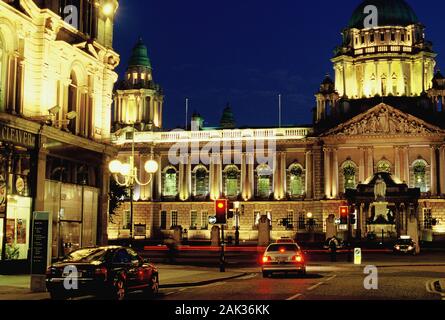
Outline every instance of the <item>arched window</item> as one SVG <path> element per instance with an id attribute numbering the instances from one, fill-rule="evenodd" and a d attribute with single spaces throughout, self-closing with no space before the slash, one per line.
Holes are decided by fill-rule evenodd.
<path id="1" fill-rule="evenodd" d="M 302 166 L 298 164 L 294 164 L 289 167 L 288 174 L 288 185 L 289 195 L 292 197 L 299 197 L 305 194 L 305 190 L 304 171 Z"/>
<path id="2" fill-rule="evenodd" d="M 201 165 L 195 168 L 193 172 L 193 192 L 195 196 L 202 197 L 206 197 L 209 192 L 209 176 L 207 168 Z"/>
<path id="3" fill-rule="evenodd" d="M 78 85 L 78 80 L 76 75 L 75 72 L 72 72 L 70 78 L 71 82 L 69 86 L 68 93 L 68 106 L 67 113 L 74 112 L 78 112 L 78 102 L 79 98 Z M 75 118 L 70 120 L 69 122 L 68 129 L 71 133 L 76 134 L 77 134 L 77 117 Z"/>
<path id="4" fill-rule="evenodd" d="M 271 168 L 267 165 L 263 164 L 257 167 L 257 196 L 262 199 L 267 199 L 269 198 L 271 194 L 272 178 L 272 172 Z"/>
<path id="5" fill-rule="evenodd" d="M 5 110 L 4 101 L 5 103 L 6 82 L 6 52 L 3 41 L 1 35 L 0 36 L 0 109 L 1 111 Z"/>
<path id="6" fill-rule="evenodd" d="M 164 171 L 163 195 L 167 197 L 174 197 L 176 196 L 178 192 L 177 183 L 177 172 L 176 168 L 172 167 L 167 167 Z"/>
<path id="7" fill-rule="evenodd" d="M 350 161 L 347 161 L 343 164 L 342 169 L 343 178 L 344 186 L 344 190 L 351 189 L 355 189 L 357 186 L 356 179 L 357 167 L 354 162 Z"/>
<path id="8" fill-rule="evenodd" d="M 240 191 L 240 171 L 237 166 L 233 165 L 229 165 L 231 166 L 227 166 L 224 170 L 225 195 L 228 197 L 236 197 L 239 195 Z"/>
<path id="9" fill-rule="evenodd" d="M 391 163 L 389 161 L 385 160 L 381 160 L 377 165 L 377 173 L 391 173 Z"/>
<path id="10" fill-rule="evenodd" d="M 428 192 L 426 177 L 427 165 L 425 161 L 423 160 L 418 160 L 414 162 L 413 166 L 414 184 L 415 188 L 419 188 L 421 192 L 426 193 L 424 192 Z"/>

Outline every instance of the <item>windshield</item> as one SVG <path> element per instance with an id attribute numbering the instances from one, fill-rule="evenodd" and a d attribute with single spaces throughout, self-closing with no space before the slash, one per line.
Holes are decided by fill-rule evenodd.
<path id="1" fill-rule="evenodd" d="M 105 260 L 105 258 L 106 250 L 98 248 L 92 248 L 88 249 L 81 249 L 73 252 L 67 255 L 64 259 L 64 261 L 81 262 L 103 261 Z"/>
<path id="2" fill-rule="evenodd" d="M 299 248 L 296 244 L 275 244 L 277 245 L 272 245 L 268 248 L 267 252 L 278 252 L 287 251 L 296 252 L 300 249 Z"/>
<path id="3" fill-rule="evenodd" d="M 413 243 L 413 241 L 409 239 L 402 239 L 404 240 L 399 240 L 398 243 L 400 245 L 412 245 Z"/>

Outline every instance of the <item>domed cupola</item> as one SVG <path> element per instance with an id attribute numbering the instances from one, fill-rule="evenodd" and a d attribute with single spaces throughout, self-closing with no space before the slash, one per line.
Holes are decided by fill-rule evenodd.
<path id="1" fill-rule="evenodd" d="M 364 29 L 364 22 L 368 14 L 369 13 L 365 13 L 365 8 L 370 5 L 375 6 L 378 10 L 378 18 L 377 24 L 379 27 L 386 26 L 396 26 L 405 27 L 419 23 L 417 16 L 413 10 L 407 2 L 403 0 L 366 0 L 360 4 L 354 12 L 349 22 L 349 28 Z"/>
<path id="2" fill-rule="evenodd" d="M 141 37 L 133 48 L 132 53 L 130 57 L 125 77 L 127 84 L 130 88 L 149 87 L 153 84 L 152 81 L 152 68 L 150 60 L 148 55 L 148 51 Z"/>

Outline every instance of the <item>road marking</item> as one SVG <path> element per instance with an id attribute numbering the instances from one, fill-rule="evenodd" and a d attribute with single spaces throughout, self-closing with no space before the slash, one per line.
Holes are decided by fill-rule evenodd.
<path id="1" fill-rule="evenodd" d="M 303 295 L 299 293 L 285 300 L 288 301 L 295 300 L 300 297 L 303 296 Z"/>
<path id="2" fill-rule="evenodd" d="M 243 277 L 237 278 L 240 280 L 247 280 L 255 278 L 259 275 L 257 274 L 251 274 Z"/>
<path id="3" fill-rule="evenodd" d="M 326 282 L 330 281 L 336 278 L 337 276 L 338 275 L 334 275 L 329 278 L 325 280 L 327 281 Z"/>
<path id="4" fill-rule="evenodd" d="M 308 291 L 312 291 L 314 290 L 325 283 L 326 282 L 321 282 L 319 283 L 318 283 L 311 287 L 306 290 Z"/>

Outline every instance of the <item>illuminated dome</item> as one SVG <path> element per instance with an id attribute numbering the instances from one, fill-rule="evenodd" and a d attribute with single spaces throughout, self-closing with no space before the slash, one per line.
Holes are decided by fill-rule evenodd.
<path id="1" fill-rule="evenodd" d="M 410 5 L 403 0 L 364 0 L 357 8 L 354 12 L 349 22 L 349 28 L 364 29 L 364 21 L 367 15 L 364 12 L 365 7 L 369 5 L 375 5 L 378 9 L 378 26 L 398 26 L 405 27 L 419 22 L 417 17 Z"/>

